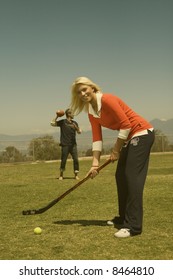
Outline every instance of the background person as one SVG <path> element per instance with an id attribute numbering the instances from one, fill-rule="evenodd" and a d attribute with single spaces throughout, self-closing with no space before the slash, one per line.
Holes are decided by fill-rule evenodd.
<path id="1" fill-rule="evenodd" d="M 142 232 L 143 209 L 143 191 L 148 168 L 150 150 L 154 140 L 154 133 L 152 125 L 142 117 L 135 112 L 123 101 L 115 95 L 102 93 L 98 85 L 85 77 L 78 77 L 72 85 L 72 94 L 71 107 L 74 113 L 79 113 L 83 110 L 87 112 L 92 129 L 93 143 L 92 147 L 93 153 L 92 167 L 90 169 L 88 173 L 93 178 L 98 174 L 97 169 L 99 165 L 102 148 L 102 126 L 114 130 L 118 130 L 119 132 L 117 139 L 114 143 L 110 158 L 113 162 L 118 160 L 117 168 L 115 175 L 117 186 L 119 209 L 119 215 L 107 223 L 110 224 L 116 224 L 121 229 L 115 233 L 115 237 L 127 237 L 139 234 Z"/>
<path id="2" fill-rule="evenodd" d="M 73 120 L 74 116 L 71 110 L 69 109 L 65 110 L 66 119 L 62 119 L 58 121 L 57 120 L 59 116 L 57 114 L 56 118 L 51 121 L 51 125 L 54 126 L 60 127 L 60 136 L 61 156 L 60 173 L 59 180 L 63 180 L 63 172 L 65 171 L 66 163 L 69 154 L 71 154 L 73 161 L 73 167 L 74 171 L 75 179 L 79 180 L 78 174 L 79 170 L 79 166 L 78 155 L 76 137 L 76 131 L 79 135 L 81 133 L 81 129 L 79 127 L 77 122 Z"/>

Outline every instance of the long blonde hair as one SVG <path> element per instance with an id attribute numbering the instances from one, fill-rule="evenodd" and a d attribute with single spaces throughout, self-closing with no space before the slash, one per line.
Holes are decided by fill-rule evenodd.
<path id="1" fill-rule="evenodd" d="M 76 78 L 72 85 L 71 92 L 72 95 L 71 100 L 71 104 L 70 106 L 73 113 L 77 115 L 78 114 L 83 110 L 86 112 L 88 112 L 88 103 L 84 103 L 79 97 L 77 91 L 77 87 L 79 84 L 88 85 L 86 86 L 91 86 L 95 91 L 96 92 L 101 90 L 100 87 L 88 78 L 86 77 L 79 77 L 77 78 Z"/>

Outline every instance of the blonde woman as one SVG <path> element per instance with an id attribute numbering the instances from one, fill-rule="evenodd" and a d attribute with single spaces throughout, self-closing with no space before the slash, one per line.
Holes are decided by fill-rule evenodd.
<path id="1" fill-rule="evenodd" d="M 115 233 L 115 237 L 121 238 L 133 236 L 142 233 L 143 207 L 143 191 L 148 168 L 150 150 L 154 140 L 154 130 L 151 124 L 146 120 L 135 112 L 122 100 L 116 95 L 103 93 L 98 85 L 86 77 L 79 77 L 72 83 L 72 91 L 71 108 L 76 115 L 83 111 L 87 112 L 91 125 L 93 140 L 92 148 L 93 152 L 92 166 L 88 172 L 93 179 L 98 174 L 97 169 L 99 167 L 101 151 L 102 151 L 102 127 L 119 131 L 116 141 L 112 143 L 112 151 L 110 155 L 112 162 L 118 160 L 117 167 L 115 174 L 117 188 L 119 208 L 119 216 L 115 216 L 112 220 L 108 221 L 108 225 L 116 225 L 120 230 Z"/>

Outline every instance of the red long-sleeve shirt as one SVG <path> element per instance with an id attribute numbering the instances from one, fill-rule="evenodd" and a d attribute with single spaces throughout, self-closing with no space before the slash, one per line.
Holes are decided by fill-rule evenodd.
<path id="1" fill-rule="evenodd" d="M 152 128 L 152 125 L 142 117 L 135 112 L 123 101 L 118 97 L 111 94 L 102 94 L 101 99 L 99 115 L 99 117 L 95 117 L 90 113 L 88 114 L 92 129 L 93 141 L 93 142 L 102 141 L 102 130 L 101 128 L 102 126 L 109 129 L 121 131 L 119 130 L 128 130 L 127 137 L 127 141 L 133 137 L 133 135 L 141 131 Z"/>

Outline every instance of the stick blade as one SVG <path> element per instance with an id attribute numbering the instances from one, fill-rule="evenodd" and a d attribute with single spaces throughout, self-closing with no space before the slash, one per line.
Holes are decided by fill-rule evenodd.
<path id="1" fill-rule="evenodd" d="M 21 214 L 26 215 L 33 215 L 37 214 L 37 210 L 25 210 L 21 212 L 23 213 Z"/>

